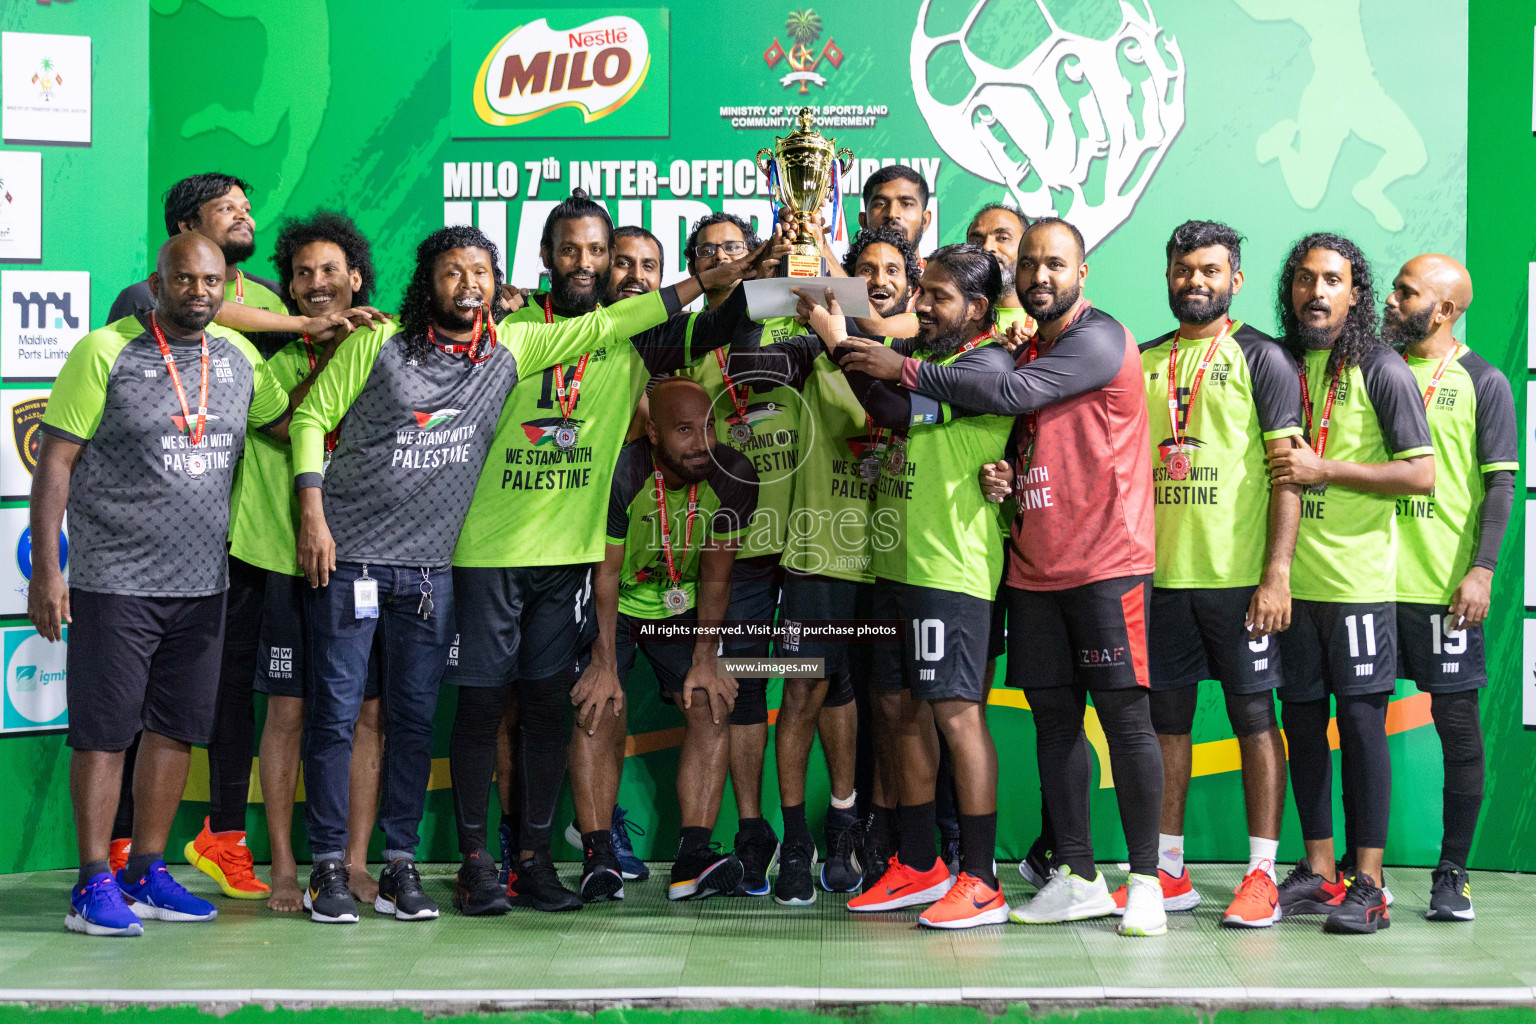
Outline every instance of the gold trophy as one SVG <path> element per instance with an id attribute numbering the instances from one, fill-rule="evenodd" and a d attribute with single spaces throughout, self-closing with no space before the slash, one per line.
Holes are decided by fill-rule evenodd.
<path id="1" fill-rule="evenodd" d="M 761 148 L 757 155 L 758 166 L 769 178 L 777 201 L 791 210 L 799 229 L 787 258 L 788 277 L 818 277 L 823 273 L 820 239 L 811 233 L 810 220 L 825 203 L 834 184 L 833 173 L 846 174 L 852 165 L 853 154 L 848 148 L 836 149 L 834 140 L 825 139 L 814 127 L 814 116 L 809 108 L 802 108 L 798 114 L 799 126 L 786 137 L 777 137 L 775 146 Z"/>

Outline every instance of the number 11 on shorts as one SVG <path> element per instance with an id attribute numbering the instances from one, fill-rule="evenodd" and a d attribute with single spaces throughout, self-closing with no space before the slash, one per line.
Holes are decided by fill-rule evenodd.
<path id="1" fill-rule="evenodd" d="M 1367 613 L 1360 616 L 1350 615 L 1345 618 L 1345 623 L 1348 634 L 1350 653 L 1351 658 L 1361 658 L 1359 638 L 1357 634 L 1357 618 L 1363 630 L 1366 649 L 1366 657 L 1376 657 L 1377 649 L 1375 633 L 1374 613 Z"/>

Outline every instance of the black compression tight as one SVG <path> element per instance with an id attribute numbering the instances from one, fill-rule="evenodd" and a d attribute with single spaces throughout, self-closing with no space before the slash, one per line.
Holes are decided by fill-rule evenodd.
<path id="1" fill-rule="evenodd" d="M 514 801 L 520 800 L 520 840 L 523 848 L 536 851 L 549 849 L 554 815 L 564 777 L 569 730 L 569 692 L 574 680 L 569 672 L 559 676 L 515 683 L 520 716 L 518 788 L 514 790 Z M 487 848 L 487 809 L 495 764 L 497 734 L 509 694 L 509 687 L 460 687 L 452 734 L 450 765 L 460 852 L 463 857 Z"/>
<path id="2" fill-rule="evenodd" d="M 1348 854 L 1357 848 L 1380 849 L 1386 846 L 1391 794 L 1391 766 L 1385 726 L 1389 693 L 1337 697 L 1337 716 L 1344 773 L 1344 801 L 1350 820 L 1346 822 Z M 1326 697 L 1318 701 L 1285 703 L 1283 708 L 1292 783 L 1304 840 L 1315 841 L 1333 838 L 1332 801 L 1332 757 L 1327 738 L 1329 703 Z"/>
<path id="3" fill-rule="evenodd" d="M 1069 865 L 1074 873 L 1089 880 L 1096 876 L 1089 819 L 1090 754 L 1083 726 L 1086 693 L 1074 686 L 1025 690 L 1036 724 L 1039 772 L 1055 840 L 1056 861 Z M 1163 779 L 1160 749 L 1151 722 L 1147 691 L 1140 689 L 1093 691 L 1093 701 L 1110 748 L 1110 759 L 1132 873 L 1155 875 Z"/>
<path id="4" fill-rule="evenodd" d="M 1452 693 L 1436 693 L 1431 696 L 1431 712 L 1441 742 L 1444 762 L 1443 818 L 1444 830 L 1441 859 L 1466 868 L 1484 793 L 1485 758 L 1479 706 L 1480 689 Z"/>

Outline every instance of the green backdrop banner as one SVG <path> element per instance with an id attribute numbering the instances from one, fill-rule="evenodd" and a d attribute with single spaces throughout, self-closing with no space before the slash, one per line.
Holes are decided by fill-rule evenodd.
<path id="1" fill-rule="evenodd" d="M 1199 6 L 1164 0 L 903 0 L 880 8 L 839 0 L 816 6 L 733 5 L 682 0 L 663 6 L 594 9 L 573 3 L 411 3 L 404 0 L 152 0 L 136 25 L 148 38 L 148 159 L 125 160 L 134 199 L 106 204 L 83 185 L 70 199 L 116 227 L 138 218 L 144 230 L 97 288 L 102 311 L 118 288 L 142 276 L 163 233 L 158 196 L 182 175 L 219 168 L 253 181 L 259 252 L 248 268 L 265 275 L 277 220 L 328 206 L 351 214 L 373 241 L 383 306 L 397 302 L 420 238 L 443 223 L 475 223 L 501 243 L 512 281 L 539 285 L 538 236 L 548 210 L 578 184 L 607 205 L 617 221 L 646 225 L 665 243 L 669 278 L 681 275 L 681 238 L 698 215 L 725 208 L 765 223 L 772 211 L 753 159 L 805 104 L 857 159 L 842 181 L 845 217 L 855 225 L 863 180 L 884 163 L 912 164 L 936 187 L 926 248 L 962 239 L 971 211 L 992 200 L 1074 219 L 1091 244 L 1089 295 L 1145 339 L 1169 329 L 1163 254 L 1168 231 L 1188 217 L 1225 220 L 1244 234 L 1247 287 L 1234 305 L 1243 319 L 1273 330 L 1275 277 L 1289 244 L 1309 229 L 1339 230 L 1361 244 L 1385 282 L 1408 256 L 1428 250 L 1467 256 L 1467 9 L 1430 0 L 1224 0 Z M 1531 769 L 1518 701 L 1518 574 L 1503 569 L 1490 648 L 1496 692 L 1487 704 L 1491 764 L 1504 767 L 1474 850 L 1475 867 L 1536 867 L 1514 837 Z M 1389 860 L 1429 864 L 1438 856 L 1441 768 L 1425 700 L 1404 684 L 1391 719 L 1395 780 Z M 0 838 L 0 869 L 60 865 L 73 857 L 59 737 L 0 738 L 0 763 L 25 785 L 0 796 L 35 836 L 24 844 Z M 1215 689 L 1201 698 L 1187 843 L 1192 858 L 1246 857 L 1235 744 Z M 633 744 L 620 799 L 647 831 L 638 846 L 667 857 L 675 844 L 676 713 L 642 697 L 631 710 Z M 1003 770 L 1000 855 L 1020 856 L 1038 821 L 1031 717 L 1016 691 L 997 690 L 991 715 Z M 1485 298 L 1465 328 L 1473 345 L 1516 377 L 1521 339 L 1491 325 Z M 424 856 L 453 856 L 446 764 L 440 760 L 429 805 Z M 1094 813 L 1100 856 L 1123 856 L 1111 779 L 1096 767 Z M 177 834 L 200 825 L 207 779 L 195 775 Z M 115 31 L 102 6 L 72 5 L 99 39 Z M 1299 853 L 1299 832 L 1291 811 L 1282 853 Z M 264 854 L 260 806 L 253 805 L 251 846 Z M 729 842 L 735 816 L 729 795 L 717 834 Z M 818 770 L 807 803 L 825 804 L 825 777 Z M 776 806 L 771 757 L 764 794 Z M 1521 103 L 1530 93 L 1517 81 L 1506 88 Z M 436 756 L 446 758 L 446 729 L 440 727 Z M 189 73 L 205 61 L 217 74 Z"/>

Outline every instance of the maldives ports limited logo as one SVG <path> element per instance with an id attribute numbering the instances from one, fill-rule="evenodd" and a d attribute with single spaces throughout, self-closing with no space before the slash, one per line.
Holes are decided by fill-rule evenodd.
<path id="1" fill-rule="evenodd" d="M 669 18 L 666 9 L 548 12 L 548 16 L 536 16 L 534 11 L 460 11 L 453 16 L 453 130 L 456 138 L 515 136 L 552 138 L 666 136 L 669 131 Z"/>

